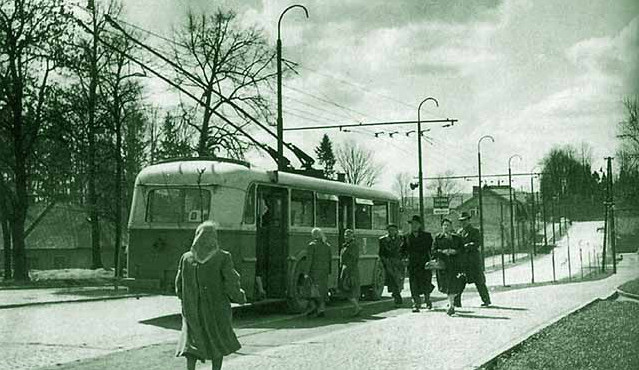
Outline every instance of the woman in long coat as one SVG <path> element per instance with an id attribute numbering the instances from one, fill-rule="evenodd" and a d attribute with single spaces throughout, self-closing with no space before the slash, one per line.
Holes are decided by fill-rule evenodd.
<path id="1" fill-rule="evenodd" d="M 332 257 L 330 247 L 323 232 L 320 228 L 314 228 L 311 233 L 313 240 L 307 245 L 307 257 L 308 259 L 306 275 L 311 278 L 312 282 L 317 286 L 319 293 L 319 297 L 311 299 L 311 308 L 308 313 L 309 316 L 316 314 L 319 318 L 324 316 L 325 304 L 328 292 L 328 277 L 331 272 L 331 263 Z"/>
<path id="2" fill-rule="evenodd" d="M 182 255 L 175 281 L 176 293 L 182 304 L 182 329 L 175 356 L 186 356 L 188 370 L 195 369 L 196 360 L 212 360 L 212 369 L 221 369 L 223 357 L 240 349 L 240 345 L 232 328 L 232 317 L 230 299 L 241 304 L 246 302 L 245 292 L 240 288 L 240 275 L 234 268 L 230 253 L 219 248 L 216 223 L 206 221 L 197 227 L 191 249 Z"/>
<path id="3" fill-rule="evenodd" d="M 346 294 L 347 299 L 353 304 L 355 309 L 354 316 L 356 316 L 360 314 L 362 310 L 358 302 L 361 295 L 359 273 L 359 268 L 358 264 L 359 260 L 359 247 L 355 240 L 354 232 L 350 229 L 345 229 L 344 234 L 345 242 L 342 249 L 340 258 L 341 262 L 340 282 L 341 282 L 342 289 Z"/>
<path id="4" fill-rule="evenodd" d="M 447 295 L 449 303 L 447 314 L 452 316 L 455 312 L 454 305 L 455 296 L 462 292 L 464 285 L 464 263 L 462 253 L 464 247 L 462 239 L 457 235 L 452 233 L 452 225 L 451 221 L 447 219 L 443 219 L 441 223 L 442 228 L 442 232 L 435 237 L 433 244 L 433 254 L 440 260 L 444 262 L 445 266 L 444 270 L 437 270 L 437 279 L 439 291 Z"/>

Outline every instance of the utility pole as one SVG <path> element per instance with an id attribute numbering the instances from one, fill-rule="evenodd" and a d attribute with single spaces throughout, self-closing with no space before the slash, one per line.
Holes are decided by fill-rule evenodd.
<path id="1" fill-rule="evenodd" d="M 511 160 L 517 156 L 521 161 L 521 155 L 515 154 L 509 158 L 508 165 L 509 194 L 510 210 L 510 230 L 511 252 L 512 254 L 511 256 L 513 264 L 515 261 L 515 244 L 514 225 L 514 221 L 513 198 L 512 181 Z"/>
<path id="2" fill-rule="evenodd" d="M 568 263 L 569 281 L 573 280 L 572 279 L 571 268 L 571 263 L 570 244 L 570 240 L 569 231 L 566 223 L 567 221 L 565 221 L 564 228 L 566 232 L 567 251 Z M 566 209 L 564 209 L 565 220 L 567 220 L 567 217 L 568 213 Z M 566 208 L 566 204 L 564 201 L 564 208 Z"/>
<path id="3" fill-rule="evenodd" d="M 505 275 L 505 268 L 504 247 L 505 247 L 504 242 L 504 217 L 503 204 L 500 200 L 500 223 L 501 245 L 501 257 L 502 279 L 504 288 L 506 286 Z"/>
<path id="4" fill-rule="evenodd" d="M 607 248 L 608 228 L 608 207 L 605 201 L 604 203 L 604 210 L 605 214 L 604 219 L 603 242 L 602 255 L 602 260 L 601 271 L 605 273 L 606 261 L 606 256 Z"/>
<path id="5" fill-rule="evenodd" d="M 535 197 L 533 183 L 533 175 L 530 179 L 531 185 L 531 216 L 532 224 L 531 222 L 530 245 L 530 250 L 531 272 L 531 283 L 535 284 L 534 283 L 534 265 L 535 243 Z"/>
<path id="6" fill-rule="evenodd" d="M 552 228 L 552 238 L 553 242 L 552 251 L 552 262 L 553 278 L 553 282 L 557 281 L 556 280 L 555 256 L 556 239 L 555 234 L 555 206 L 556 196 L 552 197 L 551 207 L 551 211 L 552 215 L 551 214 Z"/>
<path id="7" fill-rule="evenodd" d="M 283 128 L 282 105 L 282 52 L 281 29 L 281 22 L 283 17 L 288 10 L 298 7 L 304 10 L 306 16 L 308 19 L 308 11 L 304 6 L 296 4 L 297 5 L 292 5 L 285 9 L 281 14 L 278 21 L 278 28 L 276 48 L 277 56 L 277 102 L 278 106 L 277 125 L 277 136 L 278 140 L 277 145 L 277 162 L 279 171 L 285 171 L 286 166 L 283 154 Z"/>
<path id="8" fill-rule="evenodd" d="M 478 190 L 479 210 L 481 242 L 481 252 L 480 250 L 482 261 L 482 271 L 486 270 L 485 269 L 484 246 L 484 234 L 483 211 L 482 191 L 481 168 L 481 158 L 480 145 L 483 139 L 490 139 L 494 144 L 494 138 L 489 135 L 485 135 L 479 139 L 477 146 L 478 162 Z"/>
<path id="9" fill-rule="evenodd" d="M 420 113 L 422 105 L 427 101 L 431 100 L 435 103 L 437 107 L 439 106 L 438 102 L 435 98 L 427 97 L 419 104 L 417 112 L 418 119 L 417 122 L 417 132 L 416 132 L 418 148 L 418 170 L 419 182 L 418 180 L 419 188 L 419 198 L 420 218 L 423 223 L 424 221 L 424 202 L 423 195 L 424 191 L 423 186 L 423 170 L 422 147 L 422 141 L 421 118 L 421 113 Z"/>
<path id="10" fill-rule="evenodd" d="M 607 163 L 608 197 L 607 201 L 608 203 L 610 219 L 610 244 L 612 255 L 613 268 L 613 272 L 615 275 L 617 271 L 616 266 L 616 234 L 615 230 L 614 201 L 613 182 L 612 161 L 613 157 L 606 157 Z"/>
<path id="11" fill-rule="evenodd" d="M 547 232 L 546 211 L 546 207 L 545 196 L 544 194 L 540 194 L 539 199 L 540 197 L 542 208 L 542 218 L 543 222 L 544 240 L 544 247 L 548 246 Z"/>

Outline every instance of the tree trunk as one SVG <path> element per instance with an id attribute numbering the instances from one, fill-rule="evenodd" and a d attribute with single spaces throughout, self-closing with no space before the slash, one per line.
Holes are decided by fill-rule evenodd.
<path id="1" fill-rule="evenodd" d="M 12 244 L 10 226 L 9 220 L 7 217 L 3 217 L 3 218 L 0 222 L 1 224 L 3 237 L 4 257 L 4 280 L 8 280 L 12 278 Z"/>
<path id="2" fill-rule="evenodd" d="M 122 127 L 120 111 L 120 105 L 119 92 L 116 85 L 116 89 L 114 95 L 114 117 L 116 128 L 116 158 L 115 201 L 116 201 L 115 226 L 114 264 L 113 262 L 115 274 L 114 272 L 115 277 L 120 277 L 120 265 L 119 260 L 121 244 L 122 230 L 122 170 L 123 166 L 122 161 Z"/>
<path id="3" fill-rule="evenodd" d="M 24 229 L 26 217 L 28 208 L 27 181 L 26 165 L 24 155 L 17 154 L 22 152 L 22 142 L 16 142 L 16 166 L 15 170 L 16 202 L 13 212 L 12 229 L 14 276 L 15 281 L 29 281 L 26 257 Z"/>
<path id="4" fill-rule="evenodd" d="M 198 145 L 198 156 L 203 157 L 208 155 L 208 141 L 209 127 L 210 119 L 212 115 L 212 111 L 209 106 L 211 101 L 211 93 L 207 92 L 205 99 L 206 106 L 204 108 L 203 120 L 200 135 L 200 139 Z"/>
<path id="5" fill-rule="evenodd" d="M 103 267 L 100 244 L 100 231 L 99 218 L 97 206 L 96 179 L 96 147 L 95 142 L 96 136 L 95 117 L 97 89 L 97 35 L 98 30 L 95 7 L 93 9 L 93 22 L 94 34 L 91 59 L 91 79 L 89 88 L 88 115 L 89 126 L 88 135 L 88 189 L 89 219 L 91 227 L 92 261 L 92 269 L 97 269 Z"/>

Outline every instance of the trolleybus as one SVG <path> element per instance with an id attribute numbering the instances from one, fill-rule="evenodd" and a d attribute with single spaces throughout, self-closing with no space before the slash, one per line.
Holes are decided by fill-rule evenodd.
<path id="1" fill-rule="evenodd" d="M 174 160 L 156 164 L 143 169 L 136 178 L 129 220 L 129 245 L 127 259 L 127 282 L 130 287 L 172 289 L 180 255 L 190 248 L 195 228 L 203 220 L 213 220 L 219 224 L 219 239 L 222 247 L 231 253 L 249 301 L 255 301 L 255 278 L 256 266 L 261 266 L 266 299 L 286 300 L 292 312 L 303 310 L 307 302 L 301 297 L 302 279 L 306 261 L 306 247 L 310 240 L 312 228 L 319 227 L 324 230 L 332 251 L 333 266 L 329 279 L 329 290 L 334 293 L 338 284 L 339 247 L 343 244 L 343 231 L 347 228 L 354 229 L 361 250 L 359 266 L 362 291 L 369 299 L 379 299 L 384 286 L 384 271 L 378 256 L 378 238 L 384 234 L 388 223 L 397 221 L 398 213 L 398 198 L 391 193 L 361 186 L 285 172 L 253 169 L 248 163 L 217 158 Z"/>

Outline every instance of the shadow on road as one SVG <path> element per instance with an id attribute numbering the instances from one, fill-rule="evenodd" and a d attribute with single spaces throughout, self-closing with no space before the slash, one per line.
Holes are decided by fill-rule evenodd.
<path id="1" fill-rule="evenodd" d="M 352 316 L 353 307 L 341 300 L 328 305 L 325 317 L 308 317 L 304 315 L 283 314 L 283 310 L 272 309 L 267 310 L 263 308 L 255 309 L 244 307 L 238 311 L 234 310 L 233 326 L 237 329 L 293 329 L 297 328 L 304 329 L 356 322 L 362 322 L 381 320 L 390 316 L 384 313 L 395 310 L 410 310 L 410 304 L 406 303 L 401 307 L 395 307 L 392 299 L 388 299 L 371 303 L 362 301 L 363 312 L 358 316 Z M 181 330 L 182 321 L 180 313 L 144 320 L 139 323 L 178 331 Z M 444 299 L 433 299 L 434 302 Z"/>

